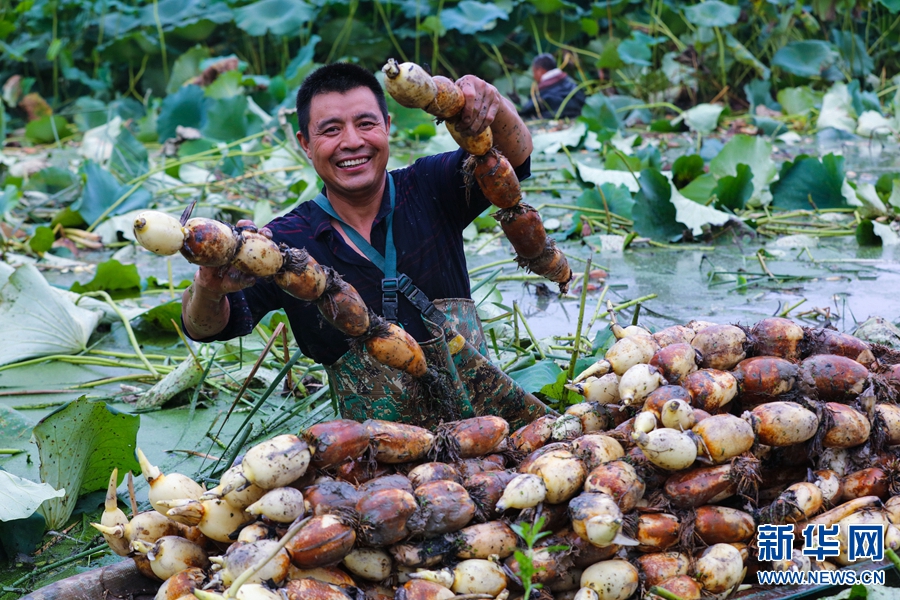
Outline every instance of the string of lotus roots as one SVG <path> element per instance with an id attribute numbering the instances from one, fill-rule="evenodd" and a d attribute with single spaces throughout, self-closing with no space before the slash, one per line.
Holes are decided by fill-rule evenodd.
<path id="1" fill-rule="evenodd" d="M 558 284 L 561 293 L 565 293 L 573 276 L 564 254 L 546 234 L 540 215 L 534 208 L 523 202 L 520 184 L 511 164 L 493 145 L 493 136 L 490 126 L 476 136 L 463 134 L 457 128 L 460 113 L 465 105 L 465 99 L 461 89 L 451 80 L 442 76 L 431 76 L 420 66 L 409 61 L 401 64 L 390 58 L 383 69 L 387 91 L 403 107 L 422 109 L 443 121 L 448 131 L 456 142 L 471 155 L 464 168 L 470 179 L 474 178 L 487 199 L 500 209 L 494 215 L 516 252 L 518 265 Z"/>
<path id="2" fill-rule="evenodd" d="M 356 289 L 331 268 L 318 263 L 304 250 L 276 244 L 253 228 L 238 228 L 223 222 L 206 218 L 177 219 L 160 211 L 143 211 L 134 221 L 133 230 L 139 244 L 154 253 L 166 256 L 181 253 L 189 262 L 201 266 L 223 268 L 229 266 L 259 278 L 272 277 L 278 286 L 293 297 L 315 303 L 325 320 L 346 335 L 365 345 L 369 354 L 381 363 L 405 372 L 423 383 L 435 398 L 449 399 L 452 395 L 441 375 L 427 364 L 423 351 L 415 340 L 401 328 L 370 311 Z M 473 177 L 489 201 L 501 209 L 494 214 L 516 251 L 518 264 L 559 284 L 561 293 L 566 291 L 573 276 L 564 254 L 547 235 L 537 211 L 521 201 L 521 187 L 510 163 L 493 145 L 490 127 L 477 136 L 462 135 L 455 127 L 456 117 L 465 103 L 462 91 L 454 82 L 444 77 L 431 77 L 415 63 L 398 64 L 391 58 L 383 69 L 387 76 L 387 90 L 401 105 L 423 109 L 444 121 L 452 136 L 472 156 L 465 162 L 470 184 Z"/>

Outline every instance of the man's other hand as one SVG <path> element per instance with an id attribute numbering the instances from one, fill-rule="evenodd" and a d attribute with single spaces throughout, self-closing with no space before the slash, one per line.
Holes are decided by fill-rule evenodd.
<path id="1" fill-rule="evenodd" d="M 460 114 L 459 131 L 468 135 L 478 135 L 493 123 L 501 106 L 502 98 L 496 87 L 473 75 L 465 75 L 456 81 L 464 96 L 466 103 Z"/>

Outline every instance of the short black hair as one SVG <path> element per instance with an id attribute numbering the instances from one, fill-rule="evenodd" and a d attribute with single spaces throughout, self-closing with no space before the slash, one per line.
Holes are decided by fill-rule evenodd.
<path id="1" fill-rule="evenodd" d="M 309 130 L 310 107 L 313 97 L 320 94 L 336 92 L 343 94 L 360 87 L 365 87 L 371 90 L 375 96 L 385 122 L 388 122 L 388 109 L 383 89 L 375 76 L 363 67 L 350 63 L 333 63 L 319 68 L 309 74 L 302 84 L 297 94 L 296 103 L 298 126 L 305 139 L 309 140 Z"/>
<path id="2" fill-rule="evenodd" d="M 549 71 L 557 68 L 557 63 L 555 59 L 551 54 L 547 53 L 542 53 L 534 58 L 532 62 L 532 67 L 538 67 L 545 70 Z"/>

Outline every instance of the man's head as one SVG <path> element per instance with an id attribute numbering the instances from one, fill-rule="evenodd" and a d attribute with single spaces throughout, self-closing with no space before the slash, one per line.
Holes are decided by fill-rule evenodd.
<path id="1" fill-rule="evenodd" d="M 357 65 L 349 63 L 333 63 L 319 68 L 312 72 L 304 81 L 297 94 L 296 105 L 299 130 L 305 138 L 309 138 L 309 122 L 310 106 L 314 97 L 318 95 L 333 92 L 344 94 L 355 88 L 364 87 L 372 91 L 385 122 L 389 119 L 387 105 L 383 90 L 376 77 L 365 69 Z"/>
<path id="2" fill-rule="evenodd" d="M 376 78 L 370 73 L 355 65 L 338 63 L 322 67 L 308 76 L 298 93 L 297 102 L 299 131 L 298 140 L 310 159 L 317 173 L 325 183 L 330 199 L 359 207 L 368 206 L 380 201 L 385 182 L 385 173 L 389 155 L 389 141 L 390 121 L 383 92 Z"/>
<path id="3" fill-rule="evenodd" d="M 546 73 L 556 68 L 557 68 L 557 63 L 552 55 L 548 53 L 544 53 L 537 56 L 532 62 L 532 71 L 534 80 L 540 82 L 542 76 Z"/>

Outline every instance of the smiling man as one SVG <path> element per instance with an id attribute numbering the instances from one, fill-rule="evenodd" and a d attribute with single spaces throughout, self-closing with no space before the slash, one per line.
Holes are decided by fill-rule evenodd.
<path id="1" fill-rule="evenodd" d="M 356 65 L 340 63 L 320 67 L 305 80 L 297 95 L 298 140 L 324 183 L 321 195 L 268 224 L 262 231 L 276 242 L 307 250 L 317 262 L 331 266 L 356 288 L 371 310 L 402 325 L 422 345 L 429 362 L 450 373 L 450 380 L 460 391 L 462 400 L 454 407 L 440 406 L 411 378 L 371 359 L 359 344 L 353 344 L 322 318 L 316 306 L 289 296 L 271 281 L 253 279 L 232 268 L 225 270 L 201 267 L 183 297 L 183 321 L 189 336 L 200 341 L 222 340 L 248 334 L 269 311 L 284 308 L 294 335 L 303 353 L 326 366 L 331 390 L 345 418 L 377 418 L 422 424 L 488 412 L 528 421 L 545 407 L 495 371 L 478 351 L 467 354 L 455 346 L 452 365 L 446 340 L 458 331 L 473 347 L 486 354 L 481 327 L 472 302 L 461 231 L 490 205 L 475 185 L 467 191 L 462 167 L 467 155 L 463 150 L 422 158 L 406 168 L 388 172 L 390 120 L 383 90 L 373 74 Z M 476 134 L 491 126 L 496 147 L 508 157 L 521 180 L 530 174 L 531 136 L 511 103 L 500 96 L 495 87 L 472 75 L 457 81 L 467 100 L 461 115 L 461 130 Z M 391 279 L 376 265 L 379 256 L 390 264 L 395 247 L 397 277 Z M 470 383 L 479 368 L 492 374 Z"/>

